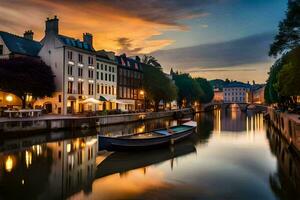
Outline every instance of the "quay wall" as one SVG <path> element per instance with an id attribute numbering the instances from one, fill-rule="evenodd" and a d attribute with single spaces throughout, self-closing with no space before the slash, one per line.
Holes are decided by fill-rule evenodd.
<path id="1" fill-rule="evenodd" d="M 283 136 L 288 142 L 290 144 L 295 147 L 299 152 L 300 150 L 300 118 L 299 120 L 300 115 L 284 112 L 284 113 L 279 111 L 272 108 L 268 108 L 268 113 L 270 117 L 270 121 L 275 128 L 278 129 Z"/>
<path id="2" fill-rule="evenodd" d="M 2 119 L 0 122 L 0 133 L 24 132 L 41 131 L 47 130 L 70 129 L 77 129 L 92 128 L 92 127 L 126 123 L 154 119 L 177 116 L 178 117 L 182 117 L 193 113 L 193 109 L 182 109 L 180 110 L 175 110 L 159 112 L 140 113 L 124 114 L 111 115 L 101 116 L 81 117 L 75 116 L 54 116 L 49 117 L 45 116 L 38 118 L 7 119 Z"/>

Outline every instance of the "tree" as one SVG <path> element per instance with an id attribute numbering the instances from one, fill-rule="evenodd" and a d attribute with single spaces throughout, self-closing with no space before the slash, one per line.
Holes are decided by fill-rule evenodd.
<path id="1" fill-rule="evenodd" d="M 291 99 L 293 103 L 296 103 L 297 96 L 300 95 L 300 47 L 297 47 L 297 48 L 291 51 L 287 56 L 287 60 L 283 67 L 280 71 L 278 75 L 278 91 L 279 95 L 293 98 Z"/>
<path id="2" fill-rule="evenodd" d="M 157 68 L 162 69 L 162 67 L 155 57 L 154 57 L 150 55 L 148 56 L 149 55 L 144 55 L 143 59 L 142 60 L 143 63 L 146 64 L 153 66 Z"/>
<path id="3" fill-rule="evenodd" d="M 196 101 L 200 99 L 200 95 L 201 97 L 204 93 L 199 85 L 196 80 L 193 79 L 190 75 L 185 73 L 186 74 L 174 74 L 174 76 L 173 77 L 175 81 L 175 85 L 177 86 L 178 90 L 178 96 L 177 101 L 179 106 L 182 107 L 182 104 L 184 100 L 186 103 L 186 105 L 190 105 L 193 101 Z"/>
<path id="4" fill-rule="evenodd" d="M 206 80 L 208 79 L 200 78 L 200 77 L 195 79 L 199 85 L 203 92 L 202 96 L 201 94 L 199 100 L 202 103 L 208 103 L 213 99 L 214 95 L 213 89 L 209 81 Z"/>
<path id="5" fill-rule="evenodd" d="M 273 43 L 270 48 L 269 55 L 272 56 L 277 57 L 279 53 L 280 54 L 282 53 L 286 53 L 291 50 L 300 45 L 300 0 L 289 0 L 288 3 L 288 9 L 286 13 L 286 18 L 282 21 L 279 24 L 279 31 L 277 35 L 276 34 L 275 39 Z"/>
<path id="6" fill-rule="evenodd" d="M 22 101 L 22 107 L 25 108 L 26 106 L 26 96 L 30 95 L 34 98 L 41 98 L 46 96 L 50 97 L 55 90 L 54 75 L 50 67 L 40 60 L 36 58 L 20 57 L 16 58 L 0 60 L 0 90 L 6 92 L 12 93 L 19 97 Z"/>
<path id="7" fill-rule="evenodd" d="M 161 100 L 165 102 L 169 102 L 176 99 L 177 97 L 177 89 L 173 82 L 159 69 L 151 65 L 145 64 L 143 64 L 143 69 L 144 73 L 143 80 L 143 84 L 146 95 L 147 100 L 153 101 L 155 106 L 155 110 L 157 111 L 159 106 L 159 103 Z"/>

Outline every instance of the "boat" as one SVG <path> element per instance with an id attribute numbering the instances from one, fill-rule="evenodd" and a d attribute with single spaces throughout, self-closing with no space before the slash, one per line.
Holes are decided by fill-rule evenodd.
<path id="1" fill-rule="evenodd" d="M 171 144 L 175 144 L 174 143 L 184 139 L 192 134 L 195 130 L 197 123 L 193 121 L 189 121 L 181 125 L 175 126 L 169 128 L 159 129 L 147 132 L 140 133 L 114 137 L 104 136 L 100 135 L 98 136 L 99 142 L 98 142 L 100 150 L 117 151 L 131 150 L 142 149 L 148 149 Z"/>
<path id="2" fill-rule="evenodd" d="M 133 170 L 164 162 L 168 160 L 172 160 L 172 159 L 181 157 L 192 153 L 196 153 L 196 149 L 194 145 L 189 141 L 184 141 L 171 148 L 154 149 L 147 151 L 123 152 L 114 152 L 104 159 L 97 167 L 95 177 L 96 179 L 108 176 L 114 174 L 122 174 L 127 172 Z"/>

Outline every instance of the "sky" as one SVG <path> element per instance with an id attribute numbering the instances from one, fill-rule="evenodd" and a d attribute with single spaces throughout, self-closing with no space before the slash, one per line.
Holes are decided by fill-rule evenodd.
<path id="1" fill-rule="evenodd" d="M 60 21 L 60 34 L 66 35 L 81 39 L 84 32 L 92 33 L 94 37 L 94 48 L 114 51 L 118 54 L 125 53 L 130 56 L 147 54 L 154 55 L 163 66 L 165 71 L 169 71 L 171 67 L 181 72 L 188 72 L 194 77 L 200 76 L 210 79 L 218 78 L 223 79 L 228 78 L 234 80 L 264 82 L 267 77 L 267 73 L 274 60 L 268 56 L 268 49 L 276 33 L 279 21 L 283 19 L 286 9 L 287 0 L 108 0 L 0 0 L 0 30 L 22 35 L 25 30 L 33 30 L 35 40 L 41 40 L 44 35 L 44 27 L 45 19 L 57 15 Z"/>

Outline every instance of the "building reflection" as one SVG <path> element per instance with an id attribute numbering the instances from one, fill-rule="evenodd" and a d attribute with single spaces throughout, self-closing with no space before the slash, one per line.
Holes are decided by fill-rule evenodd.
<path id="1" fill-rule="evenodd" d="M 82 138 L 70 139 L 62 141 L 39 144 L 40 145 L 34 145 L 21 151 L 8 151 L 0 153 L 0 185 L 4 187 L 0 187 L 0 199 L 60 199 L 65 198 L 77 192 L 82 191 L 85 193 L 91 192 L 92 184 L 95 175 L 96 167 L 97 141 L 96 136 L 90 136 Z"/>
<path id="2" fill-rule="evenodd" d="M 269 180 L 271 189 L 273 190 L 273 193 L 277 195 L 278 199 L 300 199 L 300 190 L 299 192 L 300 184 L 300 158 L 299 153 L 292 149 L 289 145 L 272 126 L 268 126 L 267 133 L 270 148 L 272 153 L 277 159 L 277 172 L 271 174 Z"/>
<path id="3" fill-rule="evenodd" d="M 238 109 L 229 109 L 221 111 L 220 109 L 213 111 L 214 120 L 214 132 L 219 133 L 226 131 L 231 132 L 242 132 L 246 131 L 247 133 L 252 132 L 260 132 L 264 130 L 263 114 L 259 113 L 248 113 L 242 112 Z"/>

